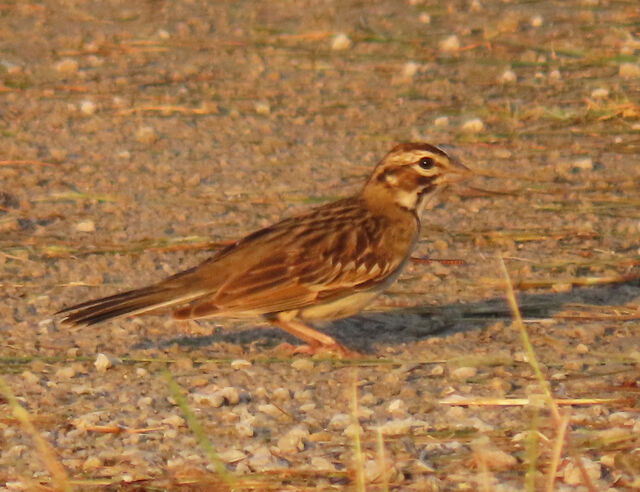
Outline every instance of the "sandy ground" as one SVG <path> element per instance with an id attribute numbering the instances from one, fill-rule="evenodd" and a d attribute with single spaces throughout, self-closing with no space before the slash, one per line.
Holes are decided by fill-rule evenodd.
<path id="1" fill-rule="evenodd" d="M 48 459 L 9 405 L 10 391 L 0 397 L 0 489 L 25 490 L 52 487 L 86 490 L 524 490 L 629 490 L 640 488 L 640 427 L 638 395 L 640 352 L 640 162 L 640 16 L 636 1 L 455 1 L 446 8 L 434 1 L 326 2 L 85 1 L 1 3 L 0 15 L 0 374 L 56 457 Z M 367 355 L 363 361 L 337 361 L 284 356 L 273 349 L 280 343 L 297 341 L 259 321 L 225 320 L 180 324 L 163 315 L 115 321 L 91 328 L 69 329 L 50 320 L 62 306 L 150 283 L 200 262 L 223 244 L 280 218 L 355 191 L 382 155 L 397 142 L 410 140 L 452 144 L 458 157 L 478 172 L 472 180 L 445 193 L 441 203 L 425 213 L 423 235 L 414 256 L 464 260 L 465 264 L 411 263 L 399 281 L 362 315 L 321 327 L 346 345 Z M 541 371 L 561 405 L 557 416 L 545 400 L 506 302 L 499 255 L 504 256 Z"/>

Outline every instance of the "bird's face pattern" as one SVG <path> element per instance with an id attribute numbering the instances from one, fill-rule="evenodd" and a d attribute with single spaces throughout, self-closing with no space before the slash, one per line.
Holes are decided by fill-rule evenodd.
<path id="1" fill-rule="evenodd" d="M 395 203 L 408 210 L 420 213 L 423 207 L 427 197 L 442 189 L 446 184 L 456 181 L 458 177 L 465 173 L 468 169 L 439 148 L 428 144 L 420 143 L 407 143 L 398 145 L 391 150 L 376 167 L 371 177 L 365 186 L 365 192 L 369 191 L 373 194 L 390 195 Z"/>

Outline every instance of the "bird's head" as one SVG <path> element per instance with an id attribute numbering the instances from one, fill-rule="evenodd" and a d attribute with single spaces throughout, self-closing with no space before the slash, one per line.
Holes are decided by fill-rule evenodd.
<path id="1" fill-rule="evenodd" d="M 425 143 L 403 143 L 394 147 L 378 164 L 367 182 L 362 194 L 370 200 L 391 200 L 401 207 L 413 212 L 420 214 L 428 198 L 445 188 L 449 184 L 460 180 L 470 171 L 467 167 L 438 147 Z"/>

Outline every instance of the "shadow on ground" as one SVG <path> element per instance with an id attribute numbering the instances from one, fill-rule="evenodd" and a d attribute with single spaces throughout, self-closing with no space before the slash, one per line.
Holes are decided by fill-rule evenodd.
<path id="1" fill-rule="evenodd" d="M 432 336 L 446 336 L 460 331 L 481 330 L 498 321 L 512 319 L 509 308 L 504 298 L 493 298 L 488 300 L 474 303 L 454 303 L 442 306 L 421 306 L 405 310 L 401 309 L 390 312 L 364 314 L 326 324 L 319 328 L 349 348 L 364 353 L 375 353 L 374 345 L 396 345 L 417 341 Z M 594 306 L 622 305 L 640 297 L 640 279 L 634 279 L 623 283 L 577 288 L 565 293 L 522 293 L 517 296 L 523 319 L 545 319 L 573 304 L 586 304 Z M 274 328 L 260 327 L 250 329 L 229 331 L 221 330 L 211 335 L 201 336 L 182 336 L 160 341 L 145 340 L 132 348 L 145 348 L 164 347 L 174 344 L 187 347 L 203 347 L 215 343 L 249 344 L 258 342 L 262 346 L 271 347 L 283 342 L 301 343 L 284 332 Z"/>

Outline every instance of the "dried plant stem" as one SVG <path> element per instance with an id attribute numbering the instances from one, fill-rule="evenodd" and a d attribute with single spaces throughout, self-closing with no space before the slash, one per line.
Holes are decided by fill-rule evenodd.
<path id="1" fill-rule="evenodd" d="M 350 396 L 350 404 L 352 416 L 352 424 L 354 429 L 353 436 L 353 441 L 355 465 L 355 481 L 356 479 L 355 490 L 358 492 L 365 492 L 364 458 L 362 452 L 360 431 L 358 415 L 358 393 L 357 391 L 358 375 L 357 367 L 353 369 L 353 381 L 352 390 Z"/>
<path id="2" fill-rule="evenodd" d="M 199 422 L 190 408 L 184 396 L 180 387 L 173 378 L 169 370 L 164 369 L 163 374 L 171 392 L 172 396 L 181 410 L 189 428 L 196 438 L 199 444 L 206 454 L 211 464 L 219 476 L 231 490 L 237 489 L 237 480 L 226 468 L 224 464 L 217 454 Z"/>
<path id="3" fill-rule="evenodd" d="M 553 448 L 551 460 L 547 477 L 547 482 L 545 490 L 548 492 L 553 492 L 555 480 L 565 441 L 566 433 L 568 427 L 569 419 L 569 415 L 564 415 L 561 419 L 560 425 L 557 430 L 557 433 Z"/>
<path id="4" fill-rule="evenodd" d="M 40 457 L 46 466 L 57 489 L 68 492 L 73 490 L 68 478 L 66 471 L 55 455 L 54 451 L 46 440 L 39 433 L 32 423 L 28 412 L 18 402 L 13 392 L 2 377 L 0 375 L 0 392 L 4 395 L 7 400 L 14 416 L 21 424 L 24 429 L 33 439 Z"/>
<path id="5" fill-rule="evenodd" d="M 561 420 L 559 410 L 551 391 L 549 384 L 542 373 L 536 357 L 518 307 L 512 283 L 502 256 L 499 256 L 500 264 L 505 280 L 505 288 L 507 301 L 510 307 L 515 324 L 520 333 L 522 342 L 527 356 L 527 360 L 534 372 L 543 391 L 550 409 L 554 421 L 558 426 Z"/>

